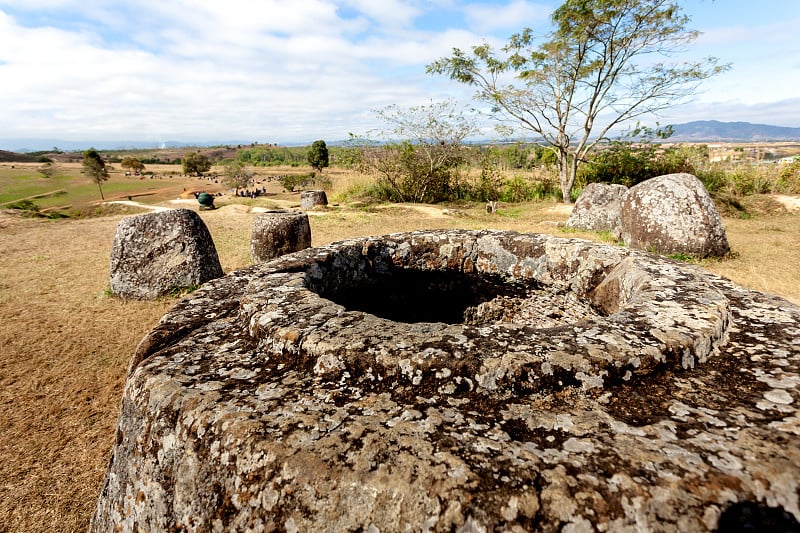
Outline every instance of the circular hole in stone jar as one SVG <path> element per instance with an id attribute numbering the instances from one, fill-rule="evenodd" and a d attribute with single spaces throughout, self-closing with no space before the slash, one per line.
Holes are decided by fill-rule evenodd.
<path id="1" fill-rule="evenodd" d="M 469 316 L 474 314 L 474 309 L 481 304 L 500 297 L 513 298 L 526 298 L 533 287 L 494 275 L 481 275 L 452 270 L 440 271 L 431 271 L 407 269 L 398 269 L 379 274 L 374 272 L 367 278 L 340 280 L 339 284 L 312 288 L 321 296 L 343 306 L 350 311 L 359 311 L 397 322 L 407 323 L 430 322 L 441 322 L 451 324 L 459 324 L 469 321 Z"/>

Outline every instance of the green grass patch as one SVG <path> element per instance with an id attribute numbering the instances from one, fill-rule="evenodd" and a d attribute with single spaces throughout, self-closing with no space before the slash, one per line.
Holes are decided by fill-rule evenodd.
<path id="1" fill-rule="evenodd" d="M 699 263 L 699 259 L 695 256 L 690 254 L 684 253 L 675 253 L 667 256 L 671 259 L 682 262 L 693 264 Z"/>
<path id="2" fill-rule="evenodd" d="M 60 194 L 66 194 L 72 179 L 68 176 L 57 176 L 53 178 L 46 178 L 36 174 L 3 171 L 3 168 L 0 172 L 0 206 L 26 199 L 42 199 Z"/>
<path id="3" fill-rule="evenodd" d="M 602 242 L 610 243 L 613 244 L 624 245 L 614 234 L 612 231 L 606 230 L 604 231 L 600 231 L 596 232 Z"/>
<path id="4" fill-rule="evenodd" d="M 502 217 L 515 219 L 520 217 L 524 213 L 525 209 L 522 207 L 513 207 L 509 208 L 499 209 L 496 211 L 496 215 Z"/>
<path id="5" fill-rule="evenodd" d="M 191 285 L 183 287 L 174 287 L 169 290 L 165 295 L 172 297 L 180 297 L 191 293 L 195 291 L 200 288 L 200 285 Z"/>
<path id="6" fill-rule="evenodd" d="M 34 201 L 40 210 L 63 208 L 69 215 L 84 212 L 91 206 L 101 201 L 100 191 L 96 183 L 90 181 L 74 168 L 50 178 L 44 177 L 33 168 L 13 168 L 2 166 L 0 170 L 0 209 L 9 208 L 13 204 L 26 200 Z M 170 180 L 156 180 L 125 177 L 112 174 L 111 178 L 101 184 L 105 199 L 124 197 L 135 194 L 137 200 L 146 204 L 149 198 L 148 193 L 171 186 Z"/>

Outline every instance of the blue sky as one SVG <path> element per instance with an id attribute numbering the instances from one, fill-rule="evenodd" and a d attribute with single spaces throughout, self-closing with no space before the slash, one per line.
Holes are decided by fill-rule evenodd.
<path id="1" fill-rule="evenodd" d="M 351 0 L 0 0 L 0 149 L 16 149 L 10 139 L 61 139 L 69 141 L 219 141 L 299 142 L 342 139 L 380 127 L 374 111 L 394 104 L 410 106 L 450 97 L 469 103 L 472 90 L 445 78 L 425 75 L 425 65 L 457 48 L 467 49 L 483 40 L 500 47 L 510 35 L 527 26 L 544 31 L 557 1 Z M 800 127 L 800 40 L 795 37 L 800 24 L 800 1 L 791 0 L 686 0 L 679 2 L 702 35 L 681 58 L 715 56 L 733 65 L 730 71 L 706 83 L 693 102 L 674 108 L 657 119 L 663 124 L 703 120 L 742 121 Z"/>

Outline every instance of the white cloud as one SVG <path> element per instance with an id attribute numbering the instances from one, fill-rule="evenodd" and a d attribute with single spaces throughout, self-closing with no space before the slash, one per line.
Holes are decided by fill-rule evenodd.
<path id="1" fill-rule="evenodd" d="M 479 3 L 467 5 L 464 10 L 467 21 L 471 28 L 480 33 L 490 33 L 500 30 L 518 31 L 525 27 L 533 27 L 547 19 L 553 9 L 549 6 L 524 0 L 515 0 L 504 6 L 499 6 L 495 4 Z"/>
<path id="2" fill-rule="evenodd" d="M 423 11 L 411 2 L 400 0 L 342 0 L 339 2 L 342 6 L 354 9 L 373 21 L 377 22 L 379 25 L 390 28 L 403 28 L 411 26 L 415 17 L 419 16 Z"/>
<path id="3" fill-rule="evenodd" d="M 326 135 L 344 136 L 369 120 L 372 109 L 403 101 L 418 102 L 431 96 L 423 83 L 425 63 L 449 52 L 449 43 L 470 38 L 467 33 L 447 34 L 408 32 L 402 41 L 377 32 L 352 40 L 362 21 L 340 19 L 333 3 L 320 0 L 269 1 L 245 18 L 230 15 L 242 11 L 229 3 L 209 2 L 197 4 L 188 12 L 186 3 L 138 2 L 137 20 L 126 20 L 130 31 L 117 42 L 107 42 L 116 35 L 104 33 L 109 26 L 82 24 L 71 30 L 25 27 L 0 11 L 0 76 L 17 82 L 0 86 L 0 105 L 9 110 L 4 136 L 56 135 L 85 138 L 89 134 L 118 139 L 149 137 L 195 139 L 239 138 L 297 140 Z M 148 19 L 159 23 L 138 24 Z"/>
<path id="4" fill-rule="evenodd" d="M 702 32 L 698 38 L 697 43 L 702 46 L 724 46 L 759 43 L 796 43 L 797 27 L 800 19 L 794 19 L 782 20 L 772 24 L 756 25 L 743 25 L 716 27 Z"/>
<path id="5" fill-rule="evenodd" d="M 3 136 L 63 138 L 206 140 L 217 139 L 248 139 L 272 142 L 346 137 L 348 132 L 362 133 L 376 126 L 373 110 L 392 104 L 417 105 L 448 95 L 468 101 L 474 89 L 444 78 L 425 75 L 425 65 L 450 53 L 454 47 L 466 50 L 485 39 L 500 48 L 508 35 L 496 36 L 530 25 L 536 28 L 549 11 L 542 4 L 517 0 L 500 4 L 481 3 L 464 5 L 456 0 L 265 0 L 258 2 L 206 0 L 26 0 L 25 4 L 0 0 L 0 6 L 17 5 L 0 9 L 0 107 L 3 111 Z M 761 66 L 735 65 L 735 71 L 711 83 L 705 102 L 721 93 L 731 100 L 719 104 L 720 110 L 735 109 L 734 91 L 723 92 L 727 87 L 768 100 L 789 99 L 798 79 L 797 65 L 785 65 L 791 72 L 764 79 L 786 55 L 776 54 Z M 747 113 L 793 113 L 790 105 L 770 106 L 745 106 Z M 797 45 L 784 43 L 782 50 L 797 50 Z M 465 28 L 457 15 L 462 14 L 470 21 Z M 426 18 L 424 31 L 416 22 Z"/>

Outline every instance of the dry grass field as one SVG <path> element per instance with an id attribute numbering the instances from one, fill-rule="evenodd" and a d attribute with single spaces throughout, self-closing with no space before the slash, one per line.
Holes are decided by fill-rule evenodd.
<path id="1" fill-rule="evenodd" d="M 128 360 L 140 339 L 177 300 L 171 297 L 149 302 L 124 301 L 108 296 L 109 257 L 115 229 L 124 212 L 105 217 L 51 221 L 0 215 L 0 387 L 0 531 L 20 532 L 49 531 L 84 531 L 91 515 L 112 444 L 121 390 Z M 372 207 L 335 205 L 310 217 L 314 246 L 345 238 L 424 228 L 496 228 L 598 239 L 594 234 L 565 233 L 556 225 L 567 218 L 568 210 L 558 204 L 538 203 L 501 207 L 499 213 L 489 216 L 480 205 L 445 209 L 435 206 L 400 205 Z M 800 304 L 800 214 L 775 210 L 749 220 L 725 219 L 734 257 L 722 260 L 704 262 L 702 266 L 751 288 L 776 293 Z M 221 209 L 200 212 L 215 240 L 225 272 L 249 265 L 249 236 L 254 215 L 250 206 L 285 207 L 298 203 L 299 195 L 279 195 L 247 201 L 247 205 L 228 205 L 220 200 Z"/>

